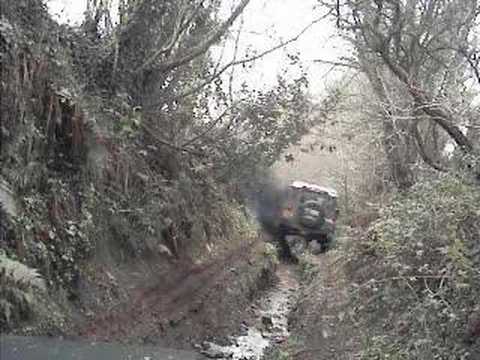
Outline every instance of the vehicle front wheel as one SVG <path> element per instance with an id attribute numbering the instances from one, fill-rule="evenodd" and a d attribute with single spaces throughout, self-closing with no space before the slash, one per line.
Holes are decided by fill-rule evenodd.
<path id="1" fill-rule="evenodd" d="M 320 241 L 314 239 L 309 242 L 309 249 L 312 254 L 317 255 L 323 252 L 323 247 Z"/>
<path id="2" fill-rule="evenodd" d="M 315 237 L 310 238 L 309 244 L 309 248 L 311 252 L 315 255 L 327 252 L 333 248 L 335 243 L 335 239 L 332 235 L 328 234 L 330 235 L 318 235 Z"/>
<path id="3" fill-rule="evenodd" d="M 304 242 L 302 237 L 294 235 L 284 235 L 279 237 L 279 257 L 281 261 L 293 263 L 298 263 L 300 255 L 301 255 L 304 249 L 303 241 Z"/>

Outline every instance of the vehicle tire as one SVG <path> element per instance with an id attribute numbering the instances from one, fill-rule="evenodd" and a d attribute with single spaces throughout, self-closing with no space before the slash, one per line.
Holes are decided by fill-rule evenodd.
<path id="1" fill-rule="evenodd" d="M 279 259 L 284 262 L 289 263 L 298 263 L 298 255 L 291 245 L 293 243 L 292 240 L 293 235 L 281 235 L 279 238 Z"/>
<path id="2" fill-rule="evenodd" d="M 309 248 L 310 252 L 314 255 L 317 255 L 323 252 L 323 248 L 321 242 L 315 239 L 312 239 L 309 243 Z"/>
<path id="3" fill-rule="evenodd" d="M 290 248 L 289 250 L 288 244 L 286 241 L 286 237 L 284 234 L 280 233 L 277 237 L 277 242 L 278 256 L 281 261 L 285 261 L 287 259 L 291 257 Z"/>
<path id="4" fill-rule="evenodd" d="M 296 235 L 288 235 L 286 239 L 289 246 L 291 254 L 298 259 L 299 259 L 305 251 L 307 246 L 306 241 L 302 236 Z"/>
<path id="5" fill-rule="evenodd" d="M 331 249 L 331 245 L 327 242 L 322 244 L 321 245 L 321 253 L 325 253 Z"/>
<path id="6" fill-rule="evenodd" d="M 322 252 L 324 253 L 330 250 L 334 247 L 335 243 L 334 239 L 328 238 L 327 241 L 323 242 L 322 245 Z"/>

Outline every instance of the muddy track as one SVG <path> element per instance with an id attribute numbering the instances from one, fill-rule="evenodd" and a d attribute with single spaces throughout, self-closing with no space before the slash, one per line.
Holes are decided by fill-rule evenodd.
<path id="1" fill-rule="evenodd" d="M 343 257 L 339 252 L 332 251 L 320 256 L 307 256 L 306 261 L 314 266 L 313 278 L 302 285 L 296 310 L 290 315 L 291 333 L 301 340 L 291 352 L 292 358 L 306 360 L 336 360 L 357 359 L 361 345 L 360 337 L 362 329 L 357 328 L 355 323 L 347 320 L 350 316 L 352 300 L 348 291 L 348 280 L 345 275 Z"/>
<path id="2" fill-rule="evenodd" d="M 97 315 L 85 325 L 76 331 L 79 336 L 99 341 L 110 341 L 115 340 L 120 341 L 147 336 L 153 331 L 163 330 L 167 318 L 172 319 L 178 314 L 182 315 L 191 308 L 195 308 L 205 295 L 212 291 L 218 283 L 222 283 L 229 274 L 229 268 L 240 260 L 247 258 L 253 247 L 257 246 L 260 240 L 259 239 L 243 245 L 218 260 L 197 266 L 183 266 L 182 269 L 178 269 L 176 274 L 169 274 L 168 278 L 155 279 L 154 285 L 146 287 L 141 287 L 134 290 L 134 294 L 130 300 L 119 304 L 106 313 Z"/>
<path id="3" fill-rule="evenodd" d="M 277 269 L 277 280 L 274 286 L 264 293 L 262 297 L 250 305 L 250 309 L 253 310 L 253 318 L 247 327 L 244 322 L 238 324 L 239 328 L 244 328 L 234 336 L 229 336 L 229 345 L 225 346 L 221 346 L 217 344 L 208 342 L 204 343 L 204 350 L 201 352 L 211 358 L 239 360 L 258 360 L 263 359 L 266 351 L 271 350 L 277 345 L 286 341 L 289 336 L 288 316 L 297 302 L 298 290 L 299 285 L 297 277 L 295 273 L 296 269 L 292 264 L 280 264 Z"/>

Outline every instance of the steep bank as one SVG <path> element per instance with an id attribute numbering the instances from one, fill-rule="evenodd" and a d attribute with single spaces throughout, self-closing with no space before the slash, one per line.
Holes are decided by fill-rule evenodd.
<path id="1" fill-rule="evenodd" d="M 292 335 L 286 345 L 281 347 L 272 358 L 317 359 L 459 359 L 479 359 L 478 273 L 479 255 L 479 193 L 477 184 L 459 176 L 444 175 L 425 179 L 406 192 L 398 193 L 383 207 L 373 222 L 367 221 L 364 228 L 342 227 L 338 248 L 319 257 L 306 257 L 303 263 L 303 284 L 297 309 L 292 313 L 291 321 Z"/>
<path id="2" fill-rule="evenodd" d="M 185 77 L 172 92 L 176 93 L 196 84 L 195 74 L 208 66 L 208 54 L 176 73 L 157 73 L 157 77 L 127 73 L 128 68 L 113 82 L 105 78 L 113 57 L 121 61 L 111 50 L 112 42 L 86 23 L 76 28 L 58 24 L 51 19 L 41 0 L 20 0 L 3 4 L 0 22 L 1 85 L 0 120 L 0 248 L 1 273 L 0 330 L 6 333 L 33 335 L 57 335 L 72 333 L 79 323 L 130 301 L 142 291 L 158 285 L 157 279 L 163 279 L 159 292 L 167 291 L 190 272 L 200 272 L 208 264 L 217 264 L 240 251 L 239 265 L 244 271 L 235 285 L 234 294 L 241 289 L 253 292 L 264 266 L 268 267 L 268 261 L 260 256 L 262 246 L 256 243 L 251 254 L 249 247 L 258 237 L 257 228 L 243 204 L 238 184 L 230 174 L 235 163 L 234 154 L 193 141 L 190 147 L 180 148 L 171 141 L 202 139 L 204 118 L 199 115 L 197 95 L 181 100 L 169 98 L 165 93 L 155 95 L 168 103 L 145 108 L 150 103 L 142 95 L 152 96 L 150 85 L 160 87 L 168 74 Z M 215 276 L 228 273 L 226 265 L 216 269 Z M 244 269 L 247 254 L 251 255 L 252 267 Z M 191 289 L 183 294 L 187 303 L 195 292 Z M 124 48 L 121 54 L 128 57 L 130 53 Z M 134 25 L 143 26 L 142 17 Z M 225 305 L 225 313 L 230 315 L 229 305 Z M 238 266 L 236 260 L 227 268 Z M 168 133 L 174 140 L 165 141 Z M 239 296 L 240 303 L 248 297 Z M 220 290 L 230 291 L 227 285 Z M 227 143 L 229 151 L 235 147 Z"/>
<path id="3" fill-rule="evenodd" d="M 178 268 L 176 272 L 170 271 L 164 274 L 157 274 L 149 278 L 149 284 L 133 289 L 125 300 L 109 309 L 97 309 L 91 312 L 91 316 L 80 324 L 72 335 L 99 341 L 110 341 L 153 344 L 168 347 L 190 349 L 205 340 L 216 341 L 224 341 L 226 335 L 234 332 L 242 322 L 248 321 L 248 315 L 243 311 L 273 284 L 275 278 L 276 260 L 275 255 L 262 239 L 257 238 L 246 242 L 238 248 L 224 255 L 202 264 L 197 264 L 188 268 L 184 267 Z"/>

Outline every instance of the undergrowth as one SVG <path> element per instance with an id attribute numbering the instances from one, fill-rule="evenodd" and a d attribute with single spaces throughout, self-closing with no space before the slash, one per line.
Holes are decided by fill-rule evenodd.
<path id="1" fill-rule="evenodd" d="M 349 275 L 352 280 L 351 291 L 353 318 L 364 329 L 361 359 L 477 359 L 477 342 L 480 326 L 478 319 L 480 288 L 479 281 L 480 255 L 480 192 L 477 185 L 469 183 L 460 177 L 446 175 L 435 178 L 423 178 L 410 191 L 396 195 L 389 205 L 382 209 L 379 219 L 371 226 L 367 237 L 354 248 L 349 261 Z"/>
<path id="2" fill-rule="evenodd" d="M 49 16 L 44 0 L 19 0 L 5 3 L 0 21 L 0 52 L 2 84 L 0 88 L 0 181 L 10 188 L 19 212 L 7 216 L 0 211 L 0 247 L 8 257 L 38 270 L 45 282 L 46 296 L 58 303 L 69 303 L 76 311 L 88 302 L 82 295 L 95 286 L 86 274 L 92 269 L 126 267 L 136 262 L 149 261 L 167 267 L 177 260 L 193 263 L 254 238 L 258 230 L 244 206 L 245 186 L 256 186 L 257 170 L 268 167 L 289 144 L 298 140 L 306 129 L 303 116 L 309 108 L 305 90 L 308 84 L 304 75 L 294 81 L 279 80 L 277 86 L 264 93 L 244 88 L 240 101 L 228 101 L 220 83 L 212 79 L 213 66 L 208 49 L 191 61 L 170 69 L 155 63 L 148 70 L 136 71 L 148 54 L 156 52 L 160 43 L 165 43 L 169 25 L 172 31 L 183 11 L 178 5 L 193 6 L 188 2 L 181 4 L 173 1 L 130 3 L 125 26 L 105 33 L 85 22 L 77 28 L 58 24 Z M 218 9 L 214 2 L 202 9 L 191 21 L 197 22 L 188 33 L 180 49 L 185 52 L 211 35 Z M 21 322 L 16 312 L 25 320 L 29 319 L 29 292 L 19 285 L 18 292 L 8 279 L 8 291 L 23 306 L 14 312 L 5 301 L 0 313 L 9 328 Z M 98 17 L 104 16 L 106 9 L 98 8 Z"/>
<path id="3" fill-rule="evenodd" d="M 4 331 L 12 329 L 16 325 L 21 324 L 31 319 L 40 310 L 40 306 L 37 296 L 39 292 L 44 293 L 46 290 L 46 285 L 44 280 L 35 268 L 33 269 L 18 261 L 7 257 L 4 253 L 0 253 L 0 331 Z"/>

